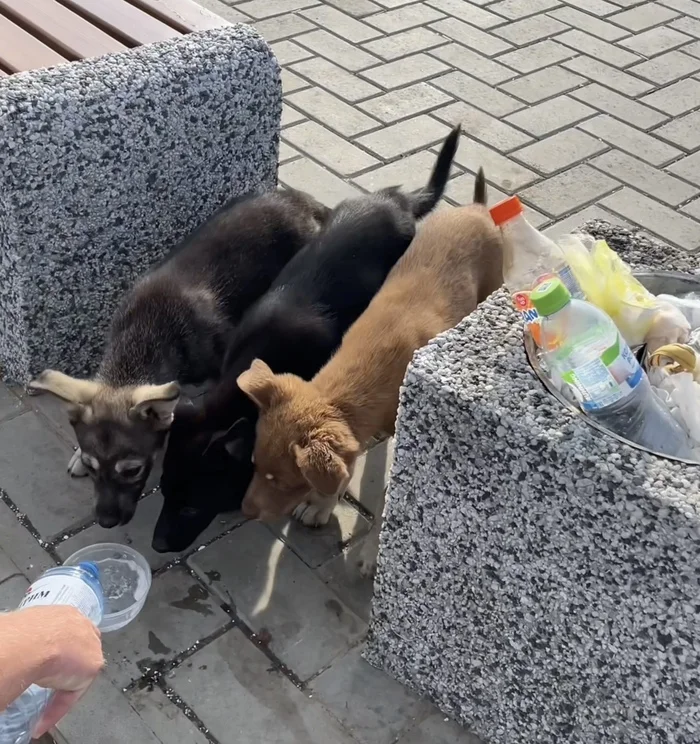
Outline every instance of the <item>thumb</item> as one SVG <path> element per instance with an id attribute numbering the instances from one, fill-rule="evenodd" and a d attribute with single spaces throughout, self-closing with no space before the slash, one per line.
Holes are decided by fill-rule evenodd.
<path id="1" fill-rule="evenodd" d="M 38 738 L 49 731 L 57 722 L 61 720 L 86 692 L 89 687 L 85 687 L 84 689 L 76 691 L 56 691 L 52 696 L 47 707 L 42 716 L 33 733 L 33 738 Z"/>

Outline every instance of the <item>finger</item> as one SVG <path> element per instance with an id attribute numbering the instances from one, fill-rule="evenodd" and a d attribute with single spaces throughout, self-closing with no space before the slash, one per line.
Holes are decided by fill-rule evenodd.
<path id="1" fill-rule="evenodd" d="M 88 688 L 86 686 L 84 689 L 70 692 L 64 691 L 56 691 L 52 697 L 33 733 L 33 738 L 38 738 L 47 732 L 57 724 L 80 699 L 84 695 Z"/>

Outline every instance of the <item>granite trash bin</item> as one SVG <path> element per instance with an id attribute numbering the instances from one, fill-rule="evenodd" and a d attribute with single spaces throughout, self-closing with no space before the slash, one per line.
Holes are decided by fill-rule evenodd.
<path id="1" fill-rule="evenodd" d="M 402 392 L 366 659 L 434 702 L 488 744 L 633 744 L 700 742 L 700 467 L 656 457 L 598 432 L 548 393 L 527 363 L 521 324 L 502 289 L 463 322 L 418 352 L 408 370 Z M 699 272 L 700 260 L 606 223 L 594 222 L 584 228 L 603 238 L 635 268 Z"/>
<path id="2" fill-rule="evenodd" d="M 269 46 L 251 26 L 237 25 L 189 35 L 90 60 L 13 75 L 0 81 L 0 127 L 4 147 L 0 162 L 0 372 L 4 378 L 23 383 L 48 366 L 77 376 L 94 372 L 113 310 L 123 293 L 134 280 L 229 198 L 248 192 L 268 190 L 276 185 L 281 99 L 280 68 Z"/>

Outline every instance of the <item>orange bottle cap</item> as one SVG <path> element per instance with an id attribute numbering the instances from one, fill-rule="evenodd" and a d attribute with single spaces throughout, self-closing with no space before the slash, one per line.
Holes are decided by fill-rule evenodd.
<path id="1" fill-rule="evenodd" d="M 490 208 L 490 214 L 495 224 L 499 226 L 523 213 L 523 207 L 518 197 L 514 195 L 503 200 Z"/>

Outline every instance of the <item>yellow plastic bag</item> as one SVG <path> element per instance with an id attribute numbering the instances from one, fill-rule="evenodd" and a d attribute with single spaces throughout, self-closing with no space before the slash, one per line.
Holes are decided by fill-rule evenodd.
<path id="1" fill-rule="evenodd" d="M 656 298 L 634 277 L 628 265 L 610 248 L 605 240 L 596 240 L 590 236 L 565 236 L 558 242 L 572 271 L 587 299 L 610 315 L 628 344 L 633 347 L 642 344 L 650 328 L 658 306 Z"/>

